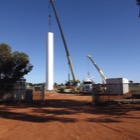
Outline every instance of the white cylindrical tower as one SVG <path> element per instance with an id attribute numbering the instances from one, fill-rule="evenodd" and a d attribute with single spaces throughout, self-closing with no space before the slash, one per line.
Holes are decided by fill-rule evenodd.
<path id="1" fill-rule="evenodd" d="M 47 61 L 46 59 L 47 64 L 46 71 L 46 90 L 53 90 L 54 88 L 54 43 L 53 39 L 54 41 L 54 36 L 52 32 L 48 32 L 47 37 L 47 59 L 46 57 Z"/>

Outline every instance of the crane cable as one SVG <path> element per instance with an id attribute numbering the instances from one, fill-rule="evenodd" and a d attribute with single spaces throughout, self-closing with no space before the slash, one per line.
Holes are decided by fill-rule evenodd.
<path id="1" fill-rule="evenodd" d="M 87 75 L 89 79 L 90 77 L 90 71 L 88 57 L 87 59 Z"/>
<path id="2" fill-rule="evenodd" d="M 51 27 L 52 21 L 51 22 L 52 17 L 51 12 L 50 3 L 49 1 L 48 8 L 48 14 L 49 12 L 48 17 L 48 27 L 49 31 L 51 31 Z"/>

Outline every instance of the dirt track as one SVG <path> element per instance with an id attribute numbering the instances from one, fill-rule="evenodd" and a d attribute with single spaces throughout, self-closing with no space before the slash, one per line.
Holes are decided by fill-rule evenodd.
<path id="1" fill-rule="evenodd" d="M 100 106 L 96 107 L 91 104 L 91 96 L 81 96 L 69 94 L 48 94 L 45 96 L 46 100 L 43 106 L 38 102 L 22 104 L 14 104 L 0 105 L 0 140 L 140 140 L 140 105 L 132 104 L 127 104 L 104 106 Z"/>

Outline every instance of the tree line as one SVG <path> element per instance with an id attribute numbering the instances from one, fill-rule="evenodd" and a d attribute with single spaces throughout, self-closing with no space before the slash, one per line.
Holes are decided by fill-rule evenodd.
<path id="1" fill-rule="evenodd" d="M 30 64 L 29 57 L 26 53 L 22 52 L 14 51 L 13 53 L 12 50 L 10 46 L 4 43 L 1 43 L 0 46 L 0 94 L 7 91 L 11 90 L 12 88 L 13 83 L 14 83 L 18 80 L 22 78 L 23 78 L 24 75 L 29 73 L 32 70 L 33 66 L 34 65 Z M 7 85 L 9 86 L 6 86 Z"/>

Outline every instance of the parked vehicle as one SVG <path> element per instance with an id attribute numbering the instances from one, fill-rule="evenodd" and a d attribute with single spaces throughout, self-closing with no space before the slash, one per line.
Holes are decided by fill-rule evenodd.
<path id="1" fill-rule="evenodd" d="M 83 80 L 82 85 L 82 93 L 92 93 L 93 92 L 93 88 L 94 82 L 91 78 L 87 78 Z"/>

